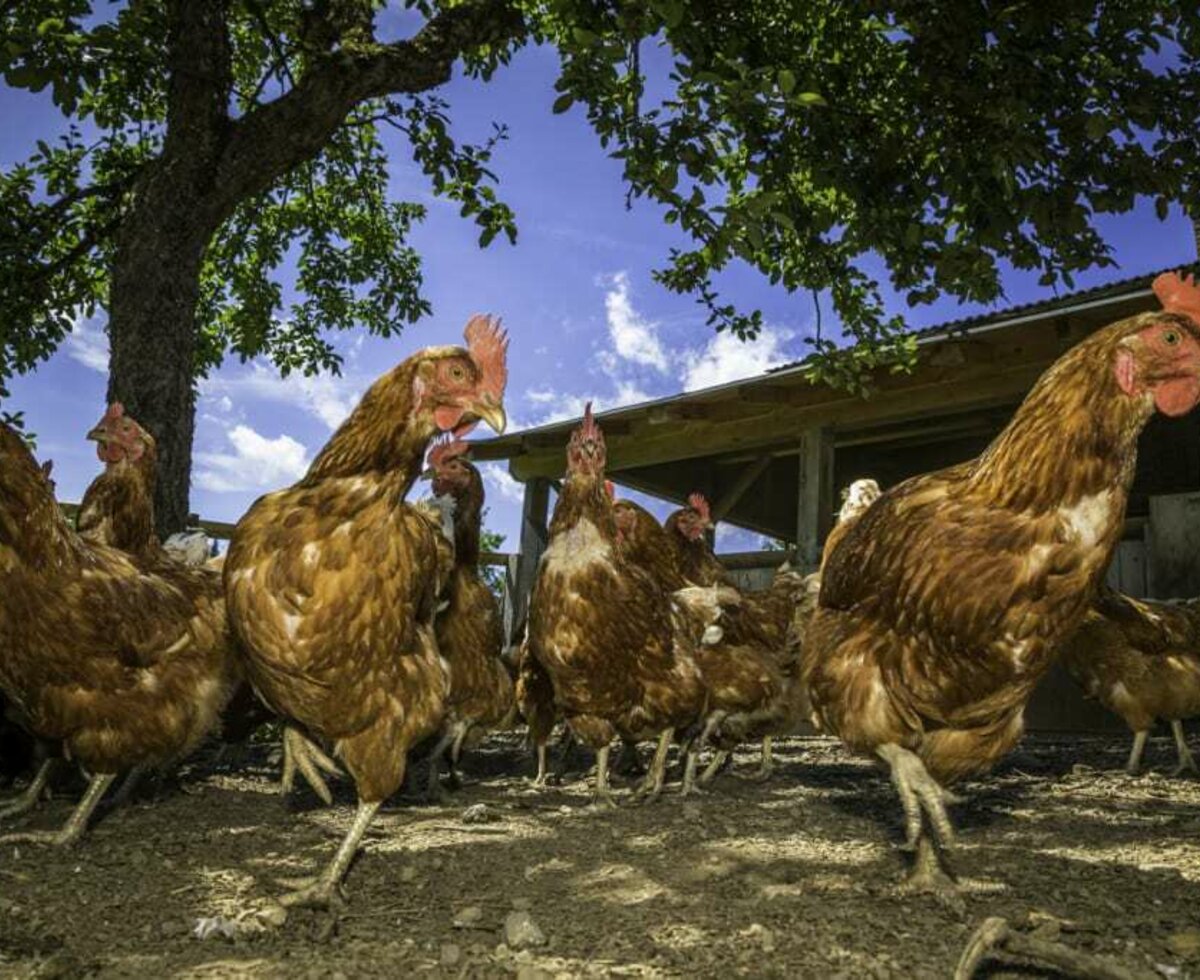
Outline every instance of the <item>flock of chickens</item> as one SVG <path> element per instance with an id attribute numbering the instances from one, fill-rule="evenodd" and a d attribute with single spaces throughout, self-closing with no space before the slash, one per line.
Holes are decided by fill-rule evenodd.
<path id="1" fill-rule="evenodd" d="M 432 793 L 447 753 L 451 782 L 466 742 L 523 718 L 538 756 L 538 783 L 547 777 L 547 742 L 558 723 L 596 752 L 596 804 L 615 806 L 609 779 L 611 746 L 655 743 L 654 756 L 633 797 L 650 800 L 662 793 L 673 744 L 684 761 L 682 793 L 712 780 L 737 744 L 762 740 L 762 776 L 771 773 L 771 738 L 813 726 L 887 766 L 903 807 L 913 889 L 953 892 L 948 785 L 991 768 L 1021 737 L 1023 708 L 1039 679 L 1060 655 L 1087 691 L 1125 718 L 1136 734 L 1131 769 L 1156 718 L 1172 721 L 1183 767 L 1194 768 L 1178 720 L 1200 711 L 1200 605 L 1141 602 L 1101 590 L 1122 527 L 1140 431 L 1155 411 L 1181 416 L 1200 402 L 1200 288 L 1171 273 L 1153 284 L 1163 308 L 1110 325 L 1070 350 L 1042 376 L 1004 431 L 979 458 L 881 490 L 869 479 L 851 486 L 817 572 L 780 569 L 768 590 L 746 594 L 735 588 L 709 547 L 710 509 L 698 493 L 662 525 L 635 502 L 613 499 L 603 434 L 589 407 L 567 448 L 567 466 L 518 649 L 507 650 L 496 601 L 478 572 L 484 487 L 463 438 L 480 420 L 503 432 L 507 337 L 491 317 L 471 318 L 464 346 L 422 349 L 376 381 L 298 483 L 259 499 L 238 524 L 225 558 L 189 561 L 160 543 L 154 532 L 155 444 L 116 403 L 90 433 L 105 469 L 88 490 L 73 528 L 55 502 L 53 482 L 13 430 L 0 430 L 0 751 L 32 738 L 41 762 L 29 787 L 0 811 L 10 817 L 35 807 L 55 766 L 69 760 L 87 773 L 89 789 L 59 832 L 10 834 L 2 840 L 73 844 L 114 780 L 174 765 L 208 736 L 236 737 L 273 718 L 282 724 L 284 788 L 299 774 L 328 803 L 327 776 L 346 772 L 356 785 L 359 806 L 349 831 L 324 871 L 280 899 L 285 904 L 330 904 L 378 807 L 401 787 L 411 755 L 429 756 Z M 432 481 L 433 501 L 409 505 L 404 499 L 422 474 Z"/>

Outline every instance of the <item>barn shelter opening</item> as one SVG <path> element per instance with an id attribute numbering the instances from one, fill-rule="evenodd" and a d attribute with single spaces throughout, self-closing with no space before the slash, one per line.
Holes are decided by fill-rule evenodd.
<path id="1" fill-rule="evenodd" d="M 711 500 L 713 518 L 790 543 L 793 562 L 814 569 L 838 506 L 840 488 L 861 477 L 873 477 L 885 488 L 903 479 L 975 457 L 1003 427 L 1035 381 L 1058 356 L 1096 330 L 1125 317 L 1159 308 L 1150 286 L 1156 272 L 1037 302 L 942 324 L 916 332 L 919 362 L 910 375 L 878 371 L 869 399 L 809 381 L 801 361 L 760 376 L 599 413 L 608 449 L 607 475 L 617 483 L 680 504 L 697 489 Z M 1155 416 L 1142 435 L 1124 537 L 1109 573 L 1109 583 L 1134 597 L 1176 598 L 1200 595 L 1200 412 L 1177 419 Z M 576 418 L 474 443 L 474 459 L 507 461 L 510 474 L 525 485 L 520 552 L 510 572 L 509 627 L 519 626 L 546 539 L 552 492 L 565 470 L 565 447 Z M 1043 684 L 1026 713 L 1031 727 L 1049 730 L 1112 729 L 1117 722 L 1081 698 L 1076 687 L 1056 670 Z M 778 551 L 720 555 L 747 588 L 762 586 L 783 557 Z"/>

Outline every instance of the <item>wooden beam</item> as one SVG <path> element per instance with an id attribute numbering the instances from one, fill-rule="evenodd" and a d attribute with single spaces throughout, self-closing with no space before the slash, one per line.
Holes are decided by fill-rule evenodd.
<path id="1" fill-rule="evenodd" d="M 834 459 L 833 443 L 829 429 L 821 427 L 807 430 L 803 436 L 800 461 L 797 501 L 797 525 L 796 540 L 799 564 L 804 571 L 819 567 L 823 543 L 832 523 L 834 492 L 833 481 Z"/>
<path id="2" fill-rule="evenodd" d="M 527 482 L 523 501 L 519 559 L 512 596 L 511 611 L 507 625 L 510 642 L 520 642 L 521 637 L 517 634 L 523 628 L 529 601 L 536 578 L 538 564 L 548 542 L 549 479 L 535 478 Z"/>
<path id="3" fill-rule="evenodd" d="M 772 455 L 768 453 L 760 456 L 750 465 L 745 467 L 731 486 L 711 508 L 712 519 L 714 523 L 723 519 L 727 515 L 770 464 L 772 460 Z"/>
<path id="4" fill-rule="evenodd" d="M 778 407 L 750 426 L 741 420 L 711 423 L 699 422 L 659 427 L 659 431 L 643 431 L 634 439 L 612 439 L 608 445 L 608 471 L 616 480 L 621 469 L 795 444 L 799 432 L 814 426 L 838 428 L 911 420 L 915 416 L 1002 406 L 1021 399 L 1047 366 L 1041 358 L 1033 362 L 970 366 L 956 373 L 951 382 L 943 378 L 927 383 L 914 383 L 910 377 L 908 385 L 878 392 L 868 399 L 844 394 L 840 399 L 797 408 Z M 532 454 L 512 460 L 513 475 L 523 480 L 533 476 L 557 476 L 563 471 L 562 453 Z"/>

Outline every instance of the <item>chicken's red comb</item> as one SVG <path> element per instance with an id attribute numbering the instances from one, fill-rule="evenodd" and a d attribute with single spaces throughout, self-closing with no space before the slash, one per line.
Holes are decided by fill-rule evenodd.
<path id="1" fill-rule="evenodd" d="M 469 319 L 464 332 L 470 354 L 482 374 L 481 391 L 492 395 L 498 402 L 502 399 L 506 385 L 507 377 L 506 357 L 508 342 L 507 334 L 501 327 L 499 318 L 488 315 L 476 314 Z"/>
<path id="2" fill-rule="evenodd" d="M 467 454 L 470 449 L 470 444 L 462 440 L 449 439 L 436 442 L 431 448 L 427 456 L 427 465 L 436 469 L 444 465 L 452 459 Z"/>
<path id="3" fill-rule="evenodd" d="M 688 504 L 694 510 L 706 521 L 711 521 L 711 514 L 709 502 L 704 495 L 698 492 L 694 492 L 688 496 Z"/>
<path id="4" fill-rule="evenodd" d="M 605 491 L 610 501 L 615 499 L 615 484 L 610 480 L 605 479 L 604 483 Z"/>
<path id="5" fill-rule="evenodd" d="M 122 418 L 126 413 L 122 402 L 114 401 L 108 407 L 105 413 L 105 420 Z"/>
<path id="6" fill-rule="evenodd" d="M 585 411 L 583 421 L 578 431 L 581 439 L 588 440 L 596 440 L 602 437 L 602 431 L 596 421 L 592 411 L 592 404 L 590 401 L 585 404 Z"/>
<path id="7" fill-rule="evenodd" d="M 1200 287 L 1196 286 L 1193 275 L 1182 276 L 1177 272 L 1165 272 L 1156 277 L 1152 284 L 1153 290 L 1165 311 L 1187 315 L 1200 324 Z"/>

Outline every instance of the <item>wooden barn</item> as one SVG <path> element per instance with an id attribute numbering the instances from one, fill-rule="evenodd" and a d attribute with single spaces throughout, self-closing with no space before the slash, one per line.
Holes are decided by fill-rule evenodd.
<path id="1" fill-rule="evenodd" d="M 874 477 L 882 486 L 976 456 L 1001 429 L 1036 379 L 1064 351 L 1100 327 L 1156 306 L 1149 275 L 923 330 L 918 334 L 919 362 L 912 374 L 879 374 L 867 399 L 807 381 L 802 362 L 761 376 L 600 413 L 608 447 L 608 474 L 615 482 L 676 503 L 698 489 L 712 501 L 714 518 L 791 543 L 798 564 L 814 568 L 839 503 L 839 489 L 858 477 Z M 1200 412 L 1181 419 L 1154 418 L 1143 434 L 1124 540 L 1110 572 L 1110 581 L 1130 595 L 1167 598 L 1200 595 L 1200 502 Z M 578 421 L 572 419 L 476 443 L 475 459 L 507 461 L 511 474 L 526 485 L 519 555 L 511 574 L 512 622 L 519 622 L 545 542 L 553 488 L 565 469 L 565 442 Z M 1027 713 L 1031 728 L 1071 730 L 1113 728 L 1117 722 L 1083 699 L 1067 678 L 1055 672 L 1043 685 Z M 721 556 L 752 587 L 763 582 L 782 558 L 778 551 Z"/>

